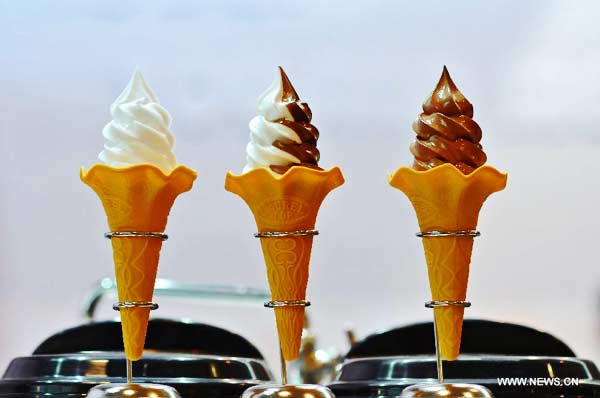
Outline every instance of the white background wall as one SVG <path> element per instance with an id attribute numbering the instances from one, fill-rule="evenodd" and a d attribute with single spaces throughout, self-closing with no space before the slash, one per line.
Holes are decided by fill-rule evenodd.
<path id="1" fill-rule="evenodd" d="M 413 235 L 418 225 L 406 197 L 386 184 L 386 173 L 411 162 L 408 145 L 414 136 L 410 126 L 446 63 L 457 84 L 475 106 L 475 120 L 482 126 L 489 163 L 510 174 L 507 190 L 491 197 L 483 209 L 479 224 L 484 236 L 476 242 L 468 297 L 474 304 L 467 315 L 521 323 L 551 332 L 566 341 L 580 356 L 600 360 L 600 269 L 598 265 L 598 227 L 600 223 L 600 73 L 598 3 L 555 1 L 420 2 L 366 1 L 240 2 L 61 1 L 4 1 L 0 3 L 0 156 L 3 166 L 0 185 L 0 369 L 14 356 L 26 355 L 49 334 L 80 323 L 79 304 L 94 282 L 113 272 L 110 245 L 101 237 L 107 226 L 98 198 L 78 180 L 79 166 L 94 164 L 103 143 L 101 129 L 109 120 L 108 107 L 124 87 L 135 65 L 139 65 L 173 118 L 179 160 L 200 172 L 195 189 L 177 200 L 167 228 L 172 238 L 164 245 L 159 276 L 193 281 L 266 287 L 264 267 L 251 214 L 240 199 L 222 189 L 226 170 L 241 171 L 248 134 L 247 123 L 254 115 L 256 98 L 270 83 L 279 64 L 285 67 L 302 98 L 311 105 L 321 137 L 322 166 L 341 165 L 348 182 L 325 201 L 317 224 L 322 233 L 315 241 L 308 296 L 314 304 L 310 311 L 321 345 L 347 349 L 341 328 L 351 321 L 360 336 L 397 325 L 430 319 L 430 312 L 422 307 L 429 295 L 421 244 Z M 181 315 L 231 328 L 250 338 L 273 360 L 275 355 L 273 315 L 262 307 L 183 303 L 164 300 L 159 315 Z M 105 301 L 102 317 L 113 316 Z"/>

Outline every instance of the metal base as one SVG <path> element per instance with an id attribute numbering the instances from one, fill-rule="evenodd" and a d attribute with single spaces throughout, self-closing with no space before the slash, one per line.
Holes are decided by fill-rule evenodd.
<path id="1" fill-rule="evenodd" d="M 474 384 L 458 383 L 424 383 L 410 386 L 403 390 L 400 396 L 402 398 L 412 398 L 414 397 L 427 398 L 493 398 L 494 396 L 490 390 L 483 386 Z"/>
<path id="2" fill-rule="evenodd" d="M 86 398 L 181 398 L 180 394 L 173 387 L 157 384 L 136 384 L 114 383 L 109 383 L 98 385 L 89 390 Z"/>
<path id="3" fill-rule="evenodd" d="M 320 385 L 306 384 L 294 385 L 284 384 L 265 384 L 255 386 L 248 389 L 243 393 L 241 398 L 335 398 L 334 393 L 328 388 Z"/>

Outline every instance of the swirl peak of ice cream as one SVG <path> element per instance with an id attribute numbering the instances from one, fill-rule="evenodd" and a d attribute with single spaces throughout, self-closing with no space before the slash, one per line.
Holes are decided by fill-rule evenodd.
<path id="1" fill-rule="evenodd" d="M 140 71 L 136 69 L 128 85 L 111 106 L 110 110 L 113 120 L 104 127 L 103 134 L 105 139 L 104 150 L 97 156 L 101 162 L 113 167 L 126 167 L 138 164 L 150 164 L 160 168 L 163 172 L 168 173 L 176 167 L 177 163 L 173 150 L 175 139 L 169 128 L 171 121 L 171 117 L 165 108 L 161 106 L 155 94 L 145 81 Z"/>
<path id="2" fill-rule="evenodd" d="M 452 80 L 445 65 L 437 86 L 423 104 L 423 111 L 414 122 L 412 127 L 417 136 L 415 141 L 410 145 L 410 150 L 414 157 L 413 168 L 417 170 L 426 170 L 447 163 L 451 163 L 465 174 L 469 174 L 486 162 L 487 158 L 480 144 L 482 132 L 478 124 L 472 119 L 473 113 L 473 106 L 458 89 Z"/>
<path id="3" fill-rule="evenodd" d="M 308 104 L 300 101 L 297 93 L 283 69 L 279 67 L 278 74 L 272 84 L 258 100 L 258 115 L 249 122 L 250 134 L 250 141 L 247 146 L 247 162 L 244 172 L 260 167 L 264 167 L 277 174 L 283 174 L 293 166 L 301 166 L 319 169 L 318 163 L 320 155 L 316 146 L 319 135 L 317 128 L 311 124 L 312 114 Z"/>

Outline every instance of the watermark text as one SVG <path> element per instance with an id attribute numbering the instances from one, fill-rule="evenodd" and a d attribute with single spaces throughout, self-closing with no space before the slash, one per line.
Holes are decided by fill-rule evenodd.
<path id="1" fill-rule="evenodd" d="M 567 378 L 551 377 L 543 378 L 545 377 L 529 378 L 525 377 L 521 378 L 512 377 L 514 378 L 497 378 L 498 385 L 503 386 L 551 386 L 555 387 L 572 386 L 579 386 L 579 378 Z"/>

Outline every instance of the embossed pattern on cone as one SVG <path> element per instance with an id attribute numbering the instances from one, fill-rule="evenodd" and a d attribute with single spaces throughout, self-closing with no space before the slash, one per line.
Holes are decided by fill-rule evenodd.
<path id="1" fill-rule="evenodd" d="M 197 172 L 180 165 L 167 176 L 155 166 L 143 164 L 124 168 L 115 168 L 103 165 L 95 165 L 89 171 L 81 170 L 81 180 L 92 188 L 101 199 L 111 231 L 132 232 L 164 232 L 170 210 L 176 197 L 181 193 L 190 190 Z M 112 246 L 119 301 L 152 301 L 154 287 L 162 241 L 156 238 L 132 237 L 112 237 L 111 242 Z M 150 309 L 146 308 L 125 308 L 120 311 L 126 358 L 137 361 L 142 356 Z"/>
<path id="2" fill-rule="evenodd" d="M 423 244 L 427 265 L 432 300 L 441 301 L 445 300 L 460 301 L 466 300 L 466 296 L 473 239 L 472 237 L 436 237 L 423 239 Z M 444 307 L 434 309 L 435 320 L 438 326 L 441 352 L 444 359 L 454 359 L 459 355 L 464 307 Z"/>
<path id="3" fill-rule="evenodd" d="M 261 239 L 261 245 L 265 261 L 269 285 L 271 289 L 272 299 L 276 301 L 295 300 L 306 300 L 306 291 L 309 274 L 309 267 L 313 236 L 295 236 L 293 237 L 280 237 Z M 293 360 L 299 353 L 301 340 L 297 336 L 301 336 L 304 322 L 304 307 L 274 308 L 279 337 L 284 336 L 281 340 L 282 348 L 287 360 Z"/>
<path id="4" fill-rule="evenodd" d="M 284 232 L 314 229 L 318 211 L 323 200 L 330 191 L 341 185 L 344 181 L 341 171 L 336 167 L 325 171 L 296 166 L 280 176 L 276 176 L 264 168 L 258 168 L 238 176 L 228 173 L 226 177 L 225 188 L 241 197 L 252 210 L 259 232 Z M 267 271 L 267 275 L 273 300 L 279 301 L 290 300 L 305 300 L 313 236 L 264 237 L 260 239 Z M 299 354 L 301 337 L 304 320 L 304 307 L 274 308 L 280 342 L 285 360 L 295 360 Z"/>
<path id="5" fill-rule="evenodd" d="M 451 164 L 445 164 L 426 171 L 416 171 L 410 168 L 402 167 L 389 177 L 390 185 L 401 190 L 410 200 L 415 210 L 421 231 L 449 231 L 476 230 L 480 208 L 489 195 L 505 188 L 507 176 L 490 166 L 482 166 L 469 175 L 465 175 Z M 422 239 L 427 264 L 432 300 L 466 300 L 466 296 L 473 241 L 473 237 L 426 237 Z M 453 360 L 459 355 L 464 307 L 442 307 L 434 309 L 435 317 L 439 333 L 441 354 L 444 359 Z"/>
<path id="6" fill-rule="evenodd" d="M 138 301 L 145 302 L 151 302 L 153 297 L 154 284 L 157 272 L 162 241 L 155 238 L 112 238 L 113 254 L 119 301 L 124 302 Z M 134 360 L 141 359 L 144 346 L 147 325 L 150 313 L 150 308 L 125 308 L 120 310 L 124 340 L 125 351 L 127 358 Z"/>

